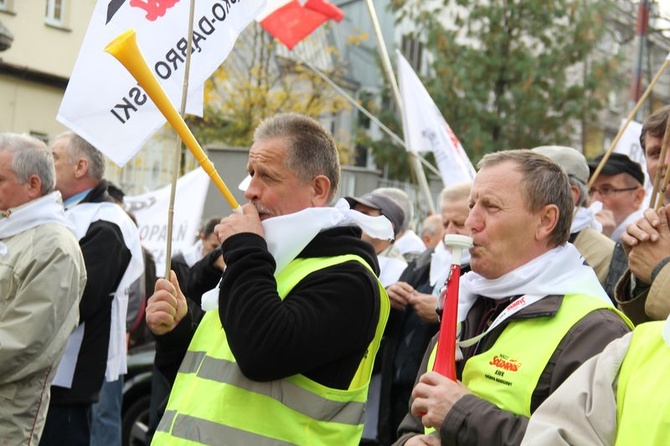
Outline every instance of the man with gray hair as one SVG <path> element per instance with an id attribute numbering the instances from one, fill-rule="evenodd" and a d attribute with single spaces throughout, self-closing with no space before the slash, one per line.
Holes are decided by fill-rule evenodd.
<path id="1" fill-rule="evenodd" d="M 6 445 L 38 444 L 44 426 L 50 396 L 49 387 L 69 336 L 77 325 L 79 314 L 78 306 L 86 281 L 86 268 L 72 226 L 65 217 L 59 192 L 54 191 L 55 175 L 52 157 L 44 143 L 27 135 L 0 133 L 0 394 L 0 436 Z"/>
<path id="2" fill-rule="evenodd" d="M 56 174 L 56 187 L 63 196 L 66 216 L 74 226 L 85 261 L 88 280 L 79 308 L 81 323 L 70 337 L 66 350 L 51 387 L 52 396 L 41 445 L 88 445 L 91 440 L 91 428 L 89 424 L 92 404 L 99 400 L 103 381 L 117 384 L 116 389 L 107 386 L 109 400 L 120 391 L 120 378 L 126 371 L 126 315 L 130 285 L 140 277 L 144 269 L 139 234 L 137 228 L 125 211 L 112 200 L 107 191 L 107 183 L 103 178 L 105 163 L 103 155 L 83 138 L 69 131 L 56 138 L 52 150 Z M 109 413 L 111 436 L 120 439 L 120 401 L 115 413 Z M 116 444 L 113 439 L 102 444 Z"/>
<path id="3" fill-rule="evenodd" d="M 260 444 L 319 444 L 358 445 L 362 433 L 366 394 L 374 360 L 388 314 L 388 298 L 376 275 L 380 270 L 372 245 L 361 240 L 361 229 L 377 237 L 393 237 L 388 219 L 369 217 L 353 211 L 343 199 L 333 208 L 328 206 L 336 193 L 340 179 L 340 167 L 335 140 L 317 120 L 299 114 L 285 113 L 265 119 L 256 130 L 246 165 L 250 178 L 241 210 L 222 219 L 215 229 L 226 266 L 219 287 L 201 298 L 209 309 L 196 329 L 174 273 L 169 280 L 159 279 L 147 307 L 147 324 L 156 337 L 157 350 L 155 364 L 167 381 L 174 382 L 165 412 L 154 435 L 153 444 L 188 443 L 241 445 Z M 383 224 L 383 235 L 363 225 L 369 220 Z M 293 251 L 276 248 L 284 242 L 295 242 Z M 192 270 L 220 254 L 215 252 L 202 259 Z M 360 228 L 347 220 L 346 215 L 364 222 Z"/>
<path id="4" fill-rule="evenodd" d="M 560 167 L 546 157 L 529 150 L 511 150 L 486 154 L 480 162 L 468 201 L 470 211 L 464 225 L 474 242 L 469 254 L 471 271 L 461 276 L 457 320 L 461 328 L 456 348 L 461 352 L 456 363 L 457 382 L 432 371 L 437 349 L 437 335 L 426 350 L 410 405 L 410 412 L 400 424 L 398 445 L 457 444 L 461 445 L 520 444 L 530 416 L 545 399 L 581 364 L 602 350 L 608 343 L 629 331 L 631 324 L 614 308 L 592 269 L 585 265 L 577 249 L 568 242 L 574 206 L 567 175 Z"/>
<path id="5" fill-rule="evenodd" d="M 438 214 L 433 214 L 428 216 L 423 220 L 421 228 L 420 236 L 427 249 L 432 249 L 442 241 L 444 229 L 443 230 L 442 217 Z"/>

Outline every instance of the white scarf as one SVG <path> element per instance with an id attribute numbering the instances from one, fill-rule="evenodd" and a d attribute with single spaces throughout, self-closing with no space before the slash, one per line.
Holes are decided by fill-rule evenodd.
<path id="1" fill-rule="evenodd" d="M 443 241 L 437 244 L 431 257 L 429 278 L 430 284 L 433 288 L 436 284 L 443 285 L 448 276 L 451 264 L 452 255 L 451 251 L 447 249 Z M 470 254 L 469 250 L 462 250 L 461 266 L 469 264 L 470 260 Z"/>
<path id="2" fill-rule="evenodd" d="M 584 264 L 584 260 L 577 249 L 571 244 L 567 243 L 549 251 L 512 271 L 496 279 L 487 279 L 474 272 L 468 272 L 461 277 L 460 282 L 458 317 L 459 322 L 464 321 L 469 311 L 474 304 L 478 296 L 484 296 L 495 300 L 499 300 L 517 295 L 525 295 L 539 300 L 548 295 L 557 295 L 580 294 L 596 297 L 611 306 L 611 301 L 605 292 L 592 268 Z"/>
<path id="3" fill-rule="evenodd" d="M 593 208 L 578 207 L 575 212 L 572 223 L 570 231 L 571 234 L 577 233 L 587 228 L 592 228 L 599 232 L 602 232 L 602 225 L 595 217 L 595 213 Z"/>
<path id="4" fill-rule="evenodd" d="M 116 381 L 119 376 L 127 372 L 127 357 L 125 331 L 129 290 L 130 285 L 138 279 L 144 271 L 144 265 L 140 239 L 138 229 L 123 209 L 114 203 L 103 202 L 101 203 L 79 203 L 68 208 L 66 216 L 76 228 L 75 235 L 80 240 L 85 236 L 91 224 L 96 221 L 101 220 L 113 223 L 119 227 L 126 247 L 131 253 L 131 259 L 112 298 L 111 309 L 110 335 L 108 347 L 107 364 L 105 375 L 107 382 Z M 58 367 L 52 384 L 70 389 L 75 369 L 74 365 L 78 357 L 80 349 L 86 322 L 84 321 L 77 327 L 68 340 L 64 354 Z"/>
<path id="5" fill-rule="evenodd" d="M 425 251 L 426 247 L 424 243 L 420 237 L 416 233 L 410 229 L 407 229 L 402 236 L 395 240 L 394 244 L 401 254 L 404 255 L 407 253 L 420 253 Z"/>
<path id="6" fill-rule="evenodd" d="M 10 209 L 8 217 L 0 217 L 0 239 L 4 239 L 20 233 L 37 226 L 47 223 L 56 223 L 65 226 L 74 233 L 74 227 L 65 216 L 61 195 L 59 191 L 55 191 L 18 207 Z"/>
<path id="7" fill-rule="evenodd" d="M 384 216 L 372 217 L 350 209 L 349 203 L 343 198 L 338 200 L 334 207 L 312 207 L 290 214 L 274 217 L 261 222 L 269 251 L 275 260 L 276 266 L 275 275 L 290 263 L 307 245 L 318 233 L 332 228 L 356 225 L 373 238 L 382 239 L 393 239 L 393 229 L 389 220 Z M 201 304 L 204 312 L 218 308 L 218 284 L 216 288 L 203 294 Z"/>

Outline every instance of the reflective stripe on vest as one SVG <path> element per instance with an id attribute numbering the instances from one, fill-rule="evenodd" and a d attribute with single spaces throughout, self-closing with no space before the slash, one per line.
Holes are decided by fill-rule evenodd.
<path id="1" fill-rule="evenodd" d="M 617 402 L 617 432 L 616 445 L 658 445 L 667 444 L 670 438 L 670 401 L 667 390 L 670 389 L 670 348 L 662 338 L 661 334 L 665 321 L 644 323 L 635 328 L 629 349 L 620 368 L 616 398 Z"/>
<path id="2" fill-rule="evenodd" d="M 374 360 L 388 316 L 390 306 L 388 298 L 382 286 L 378 284 L 381 299 L 379 319 L 375 335 L 348 389 L 344 390 L 328 388 L 301 375 L 296 375 L 280 380 L 268 382 L 255 382 L 243 376 L 228 345 L 225 332 L 222 328 L 218 312 L 208 311 L 200 324 L 181 366 L 164 416 L 158 426 L 153 444 L 279 445 L 294 444 L 327 445 L 357 445 L 362 434 L 365 403 L 368 385 Z M 276 276 L 278 294 L 283 299 L 297 283 L 313 272 L 348 261 L 358 261 L 369 269 L 369 265 L 358 256 L 347 255 L 330 258 L 296 259 Z"/>
<path id="3" fill-rule="evenodd" d="M 613 307 L 609 307 L 600 299 L 582 295 L 566 295 L 563 300 L 559 309 L 553 317 L 537 317 L 511 320 L 490 349 L 468 359 L 463 370 L 462 382 L 476 395 L 494 404 L 501 409 L 530 418 L 532 396 L 541 375 L 561 341 L 574 325 L 589 313 L 601 309 L 608 309 L 616 312 L 631 326 L 626 317 Z M 428 370 L 432 370 L 437 349 L 436 345 L 429 359 Z"/>

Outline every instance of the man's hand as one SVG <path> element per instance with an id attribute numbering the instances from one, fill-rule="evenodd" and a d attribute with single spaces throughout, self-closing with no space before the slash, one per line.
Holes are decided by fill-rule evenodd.
<path id="1" fill-rule="evenodd" d="M 622 234 L 621 239 L 622 244 L 627 255 L 628 255 L 633 247 L 637 246 L 640 242 L 655 241 L 660 237 L 657 229 L 660 223 L 660 213 L 658 213 L 652 209 L 646 209 L 643 214 L 643 217 L 638 220 L 638 221 L 627 226 L 626 231 Z"/>
<path id="2" fill-rule="evenodd" d="M 608 237 L 610 237 L 613 232 L 616 228 L 616 222 L 612 211 L 603 209 L 595 214 L 596 219 L 602 226 L 602 233 Z"/>
<path id="3" fill-rule="evenodd" d="M 436 372 L 429 372 L 422 375 L 418 383 L 415 387 L 412 393 L 413 401 L 411 407 L 411 413 L 415 416 L 421 416 L 423 425 L 427 427 L 432 427 L 439 430 L 442 423 L 455 404 L 459 400 L 465 395 L 472 393 L 460 382 L 455 382 L 443 376 Z"/>
<path id="4" fill-rule="evenodd" d="M 178 281 L 175 273 L 171 270 L 170 275 L 170 281 L 162 278 L 157 280 L 154 293 L 148 300 L 146 310 L 146 322 L 151 332 L 157 335 L 162 335 L 173 330 L 188 312 L 186 299 L 180 289 Z"/>
<path id="5" fill-rule="evenodd" d="M 415 291 L 413 287 L 407 283 L 400 281 L 390 285 L 386 289 L 387 293 L 389 297 L 392 308 L 396 310 L 404 311 L 406 306 L 409 302 L 411 296 Z"/>
<path id="6" fill-rule="evenodd" d="M 654 267 L 662 260 L 670 255 L 670 229 L 668 223 L 668 212 L 670 212 L 670 206 L 661 209 L 657 212 L 651 209 L 645 210 L 645 217 L 636 223 L 628 226 L 626 233 L 627 237 L 627 242 L 632 242 L 628 258 L 629 268 L 636 278 L 646 283 L 651 283 L 651 273 Z"/>
<path id="7" fill-rule="evenodd" d="M 430 435 L 418 435 L 413 437 L 411 437 L 408 441 L 404 442 L 405 446 L 440 446 L 440 439 L 438 436 Z"/>
<path id="8" fill-rule="evenodd" d="M 222 271 L 226 270 L 225 269 L 225 263 L 223 259 L 223 255 L 221 253 L 216 259 L 213 264 L 213 267 Z"/>
<path id="9" fill-rule="evenodd" d="M 437 298 L 430 294 L 419 293 L 415 290 L 409 297 L 409 303 L 422 321 L 432 323 L 438 322 L 438 317 L 436 311 Z"/>
<path id="10" fill-rule="evenodd" d="M 264 237 L 264 232 L 261 223 L 258 211 L 253 204 L 248 203 L 241 207 L 241 212 L 235 212 L 221 220 L 214 230 L 221 244 L 228 238 L 239 233 L 254 233 Z"/>

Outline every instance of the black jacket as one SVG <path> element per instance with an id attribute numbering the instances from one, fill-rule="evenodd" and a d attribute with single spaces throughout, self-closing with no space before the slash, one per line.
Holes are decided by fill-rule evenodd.
<path id="1" fill-rule="evenodd" d="M 340 389 L 347 388 L 374 335 L 380 312 L 378 283 L 374 274 L 358 262 L 347 262 L 314 272 L 298 283 L 282 301 L 278 296 L 274 275 L 275 263 L 263 238 L 250 232 L 231 236 L 222 246 L 226 267 L 221 286 L 218 311 L 231 348 L 241 370 L 248 378 L 259 381 L 270 381 L 300 373 L 323 385 Z M 317 235 L 298 256 L 298 258 L 328 257 L 347 254 L 355 254 L 363 258 L 378 275 L 379 269 L 376 256 L 371 246 L 360 239 L 360 229 L 352 227 L 342 227 L 328 230 Z M 157 337 L 156 367 L 172 382 L 193 334 L 193 328 L 189 315 L 170 333 Z M 192 268 L 207 265 L 207 257 Z"/>
<path id="2" fill-rule="evenodd" d="M 87 281 L 79 307 L 80 313 L 79 324 L 85 323 L 84 334 L 76 365 L 71 389 L 52 385 L 50 405 L 89 404 L 96 402 L 104 379 L 110 334 L 111 306 L 113 296 L 131 259 L 131 253 L 125 244 L 121 230 L 116 224 L 107 221 L 99 220 L 91 223 L 85 235 L 79 241 L 87 271 Z M 107 182 L 103 180 L 87 194 L 81 203 L 92 203 L 113 202 L 107 192 Z"/>

